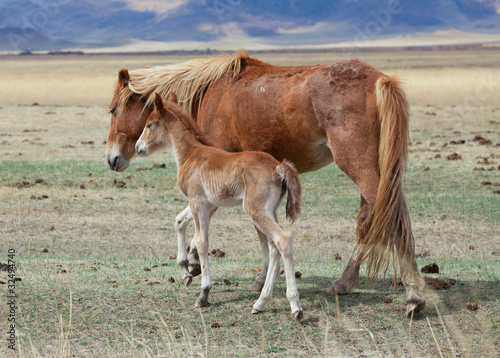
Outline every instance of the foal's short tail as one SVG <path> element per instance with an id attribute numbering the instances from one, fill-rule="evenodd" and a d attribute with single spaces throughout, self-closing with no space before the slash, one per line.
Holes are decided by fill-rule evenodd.
<path id="1" fill-rule="evenodd" d="M 391 257 L 404 265 L 411 265 L 414 261 L 414 245 L 410 219 L 405 197 L 403 193 L 403 179 L 408 153 L 409 127 L 409 105 L 404 92 L 399 81 L 394 77 L 383 76 L 378 78 L 376 85 L 376 96 L 380 125 L 379 159 L 380 179 L 379 189 L 373 211 L 372 221 L 361 247 L 361 259 L 368 259 L 368 270 L 372 277 L 387 269 Z"/>
<path id="2" fill-rule="evenodd" d="M 283 181 L 286 186 L 288 193 L 286 207 L 286 215 L 289 220 L 293 223 L 298 217 L 301 211 L 301 187 L 299 177 L 297 171 L 292 163 L 286 160 L 282 160 L 284 161 L 280 163 L 276 166 L 276 171 Z"/>

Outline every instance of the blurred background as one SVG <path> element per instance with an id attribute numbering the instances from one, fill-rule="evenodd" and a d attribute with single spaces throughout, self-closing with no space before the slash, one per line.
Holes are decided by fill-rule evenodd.
<path id="1" fill-rule="evenodd" d="M 320 0 L 310 1 L 288 0 L 144 0 L 99 1 L 94 0 L 2 0 L 0 6 L 0 50 L 9 53 L 21 51 L 47 51 L 75 49 L 90 52 L 102 52 L 188 50 L 231 50 L 238 47 L 253 49 L 320 48 L 382 46 L 413 46 L 488 43 L 500 41 L 500 0 L 393 0 L 389 1 L 367 0 Z"/>

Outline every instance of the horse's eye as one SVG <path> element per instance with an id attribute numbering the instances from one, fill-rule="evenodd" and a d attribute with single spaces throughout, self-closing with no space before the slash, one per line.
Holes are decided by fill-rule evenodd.
<path id="1" fill-rule="evenodd" d="M 147 124 L 146 128 L 147 126 L 147 129 L 150 129 L 152 125 L 153 124 Z"/>
<path id="2" fill-rule="evenodd" d="M 116 108 L 111 108 L 109 112 L 113 115 L 116 113 Z"/>

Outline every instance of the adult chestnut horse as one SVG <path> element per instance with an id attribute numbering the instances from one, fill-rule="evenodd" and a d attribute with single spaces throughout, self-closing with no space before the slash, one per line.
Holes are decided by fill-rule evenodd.
<path id="1" fill-rule="evenodd" d="M 417 269 L 414 252 L 414 243 L 409 214 L 402 186 L 407 157 L 409 130 L 409 106 L 404 92 L 396 78 L 387 76 L 368 64 L 357 59 L 341 61 L 329 64 L 308 66 L 275 66 L 249 57 L 245 50 L 234 55 L 195 60 L 180 64 L 131 71 L 121 70 L 110 109 L 112 116 L 106 151 L 106 157 L 111 169 L 118 171 L 125 170 L 134 154 L 135 143 L 141 134 L 146 120 L 152 110 L 152 103 L 157 92 L 165 99 L 175 92 L 184 107 L 192 113 L 202 131 L 207 134 L 225 151 L 261 151 L 269 153 L 279 160 L 290 160 L 300 173 L 318 170 L 334 161 L 361 190 L 361 203 L 357 216 L 356 243 L 348 264 L 341 277 L 334 281 L 327 293 L 348 294 L 359 284 L 359 264 L 367 259 L 369 277 L 386 270 L 391 259 L 399 264 L 401 278 L 406 290 L 407 304 L 406 311 L 409 316 L 423 309 L 426 301 L 422 291 L 425 284 Z"/>

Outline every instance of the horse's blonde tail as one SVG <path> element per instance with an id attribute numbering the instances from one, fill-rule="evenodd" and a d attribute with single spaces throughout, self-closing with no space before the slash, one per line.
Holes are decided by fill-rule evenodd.
<path id="1" fill-rule="evenodd" d="M 414 242 L 409 213 L 405 197 L 403 193 L 403 180 L 408 154 L 409 128 L 409 104 L 400 83 L 395 76 L 381 76 L 376 83 L 376 99 L 380 124 L 379 160 L 380 182 L 371 222 L 363 241 L 360 246 L 362 260 L 368 259 L 368 276 L 374 278 L 381 271 L 386 271 L 392 257 L 394 261 L 399 260 L 401 264 L 410 265 L 414 262 Z"/>
<path id="2" fill-rule="evenodd" d="M 298 173 L 296 169 L 292 163 L 286 160 L 282 160 L 284 161 L 280 163 L 276 166 L 276 171 L 286 185 L 287 190 L 288 192 L 286 206 L 286 215 L 289 220 L 293 223 L 298 217 L 301 211 L 301 187 L 299 178 Z"/>

